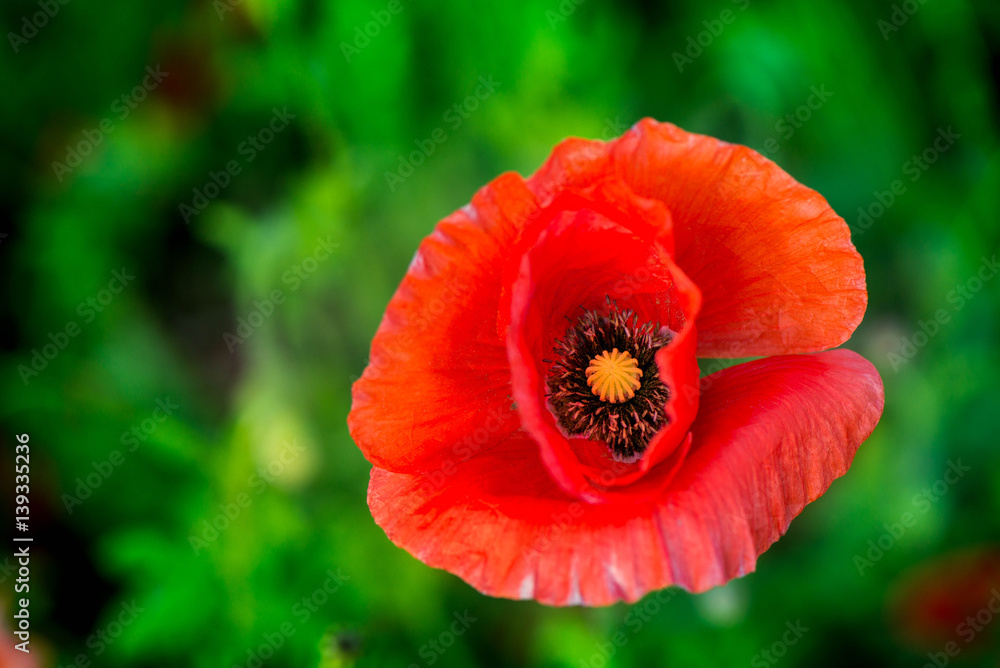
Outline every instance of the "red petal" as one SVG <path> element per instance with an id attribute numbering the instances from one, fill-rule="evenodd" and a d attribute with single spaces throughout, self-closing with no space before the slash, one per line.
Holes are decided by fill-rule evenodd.
<path id="1" fill-rule="evenodd" d="M 400 474 L 373 468 L 368 497 L 372 515 L 391 540 L 428 564 L 455 573 L 486 594 L 511 598 L 533 598 L 550 605 L 606 605 L 620 600 L 635 601 L 648 592 L 676 584 L 699 592 L 754 570 L 757 556 L 784 532 L 792 518 L 846 471 L 859 444 L 871 433 L 882 411 L 883 397 L 879 375 L 867 361 L 852 352 L 840 350 L 815 355 L 766 359 L 729 368 L 707 379 L 692 450 L 669 486 L 654 500 L 644 493 L 668 467 L 657 467 L 634 487 L 637 496 L 599 505 L 580 502 L 562 492 L 547 474 L 532 440 L 518 433 L 497 447 L 448 471 L 428 476 Z"/>
<path id="2" fill-rule="evenodd" d="M 840 349 L 812 355 L 771 357 L 731 367 L 703 379 L 702 397 L 698 416 L 692 428 L 694 443 L 687 461 L 671 485 L 678 508 L 696 508 L 705 520 L 701 534 L 690 533 L 683 540 L 689 553 L 701 555 L 683 585 L 698 592 L 754 569 L 757 556 L 779 538 L 803 507 L 824 493 L 833 480 L 847 472 L 858 446 L 871 434 L 883 411 L 884 397 L 881 379 L 872 364 L 852 351 Z"/>
<path id="3" fill-rule="evenodd" d="M 742 357 L 817 351 L 846 342 L 864 314 L 867 300 L 863 262 L 851 243 L 849 228 L 818 193 L 800 184 L 771 161 L 748 148 L 685 131 L 670 124 L 644 119 L 619 139 L 609 143 L 570 138 L 557 146 L 547 161 L 527 182 L 544 205 L 564 191 L 579 189 L 614 174 L 624 179 L 637 194 L 665 203 L 673 221 L 677 263 L 702 291 L 704 303 L 699 321 L 699 357 Z"/>
<path id="4" fill-rule="evenodd" d="M 973 629 L 966 621 L 992 606 L 991 614 L 1000 611 L 1000 546 L 994 544 L 962 549 L 928 559 L 909 569 L 893 583 L 888 602 L 890 620 L 906 643 L 923 652 L 941 648 L 949 642 L 961 639 L 960 645 L 989 645 L 990 634 L 979 634 L 969 637 Z M 956 469 L 946 471 L 947 483 Z"/>
<path id="5" fill-rule="evenodd" d="M 550 605 L 605 605 L 620 600 L 636 600 L 649 590 L 671 584 L 670 565 L 662 558 L 663 546 L 657 534 L 656 521 L 648 505 L 588 504 L 565 495 L 553 482 L 539 456 L 537 445 L 527 436 L 519 433 L 499 446 L 459 466 L 451 476 L 425 476 L 393 473 L 373 467 L 367 500 L 373 516 L 392 541 L 432 567 L 447 569 L 488 595 L 519 599 L 531 598 Z"/>
<path id="6" fill-rule="evenodd" d="M 673 264 L 659 240 L 670 232 L 663 207 L 641 206 L 645 201 L 608 183 L 585 196 L 596 198 L 551 205 L 563 212 L 549 222 L 521 260 L 519 275 L 512 288 L 508 348 L 512 374 L 512 389 L 523 423 L 540 444 L 543 460 L 559 484 L 570 493 L 595 502 L 603 497 L 598 488 L 629 483 L 644 475 L 652 465 L 670 456 L 683 441 L 697 410 L 698 370 L 695 354 L 694 320 L 698 310 L 698 291 Z M 661 379 L 674 390 L 666 408 L 671 423 L 654 438 L 640 463 L 628 465 L 613 462 L 606 444 L 593 445 L 603 450 L 603 458 L 564 437 L 546 402 L 545 384 L 555 339 L 564 337 L 567 326 L 588 310 L 605 310 L 608 297 L 638 314 L 640 322 L 658 322 L 678 334 L 657 356 Z M 607 206 L 607 200 L 616 197 L 620 203 L 618 212 Z M 610 220 L 604 215 L 619 217 L 628 212 L 627 221 Z M 571 205 L 579 206 L 579 211 L 568 210 Z"/>
<path id="7" fill-rule="evenodd" d="M 614 169 L 610 161 L 612 144 L 603 142 L 578 138 L 568 138 L 556 145 L 546 162 L 528 179 L 528 186 L 536 195 L 543 206 L 551 202 L 563 191 L 585 189 L 604 178 L 614 175 Z"/>
<path id="8" fill-rule="evenodd" d="M 819 194 L 797 182 L 774 163 L 750 149 L 705 136 L 688 133 L 672 125 L 645 118 L 614 143 L 613 158 L 619 172 L 637 194 L 665 202 L 673 219 L 677 263 L 702 291 L 704 302 L 699 321 L 698 356 L 735 358 L 821 350 L 837 346 L 848 339 L 862 318 L 868 301 L 862 261 L 850 240 L 849 228 Z"/>
<path id="9" fill-rule="evenodd" d="M 442 458 L 462 459 L 467 451 L 485 449 L 521 425 L 511 406 L 509 367 L 504 343 L 496 331 L 502 269 L 506 252 L 520 232 L 525 210 L 536 208 L 535 199 L 517 174 L 506 174 L 481 189 L 470 205 L 443 220 L 421 245 L 388 308 L 372 344 L 369 365 L 353 388 L 353 404 L 348 420 L 351 435 L 371 463 L 395 471 L 415 471 L 439 465 Z"/>

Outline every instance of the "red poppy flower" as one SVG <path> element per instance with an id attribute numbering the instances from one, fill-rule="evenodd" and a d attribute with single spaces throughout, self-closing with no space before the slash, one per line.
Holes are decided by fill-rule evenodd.
<path id="1" fill-rule="evenodd" d="M 919 651 L 940 651 L 947 648 L 946 658 L 962 653 L 981 650 L 997 636 L 995 621 L 1000 613 L 1000 546 L 988 545 L 983 547 L 967 548 L 928 559 L 907 570 L 895 583 L 887 603 L 889 617 L 896 632 L 906 644 Z"/>
<path id="2" fill-rule="evenodd" d="M 470 204 L 441 221 L 420 246 L 374 337 L 369 365 L 354 387 L 349 431 L 373 467 L 367 499 L 373 516 L 391 540 L 431 566 L 450 570 L 486 594 L 558 604 L 605 605 L 672 585 L 699 592 L 754 570 L 757 557 L 783 533 L 793 517 L 847 470 L 860 443 L 871 433 L 884 407 L 881 380 L 870 363 L 847 349 L 822 352 L 847 340 L 862 318 L 867 300 L 862 260 L 850 242 L 848 227 L 819 195 L 752 150 L 647 119 L 613 142 L 566 139 L 531 178 L 506 173 L 479 190 Z M 732 358 L 777 355 L 728 368 L 700 379 L 696 356 Z"/>

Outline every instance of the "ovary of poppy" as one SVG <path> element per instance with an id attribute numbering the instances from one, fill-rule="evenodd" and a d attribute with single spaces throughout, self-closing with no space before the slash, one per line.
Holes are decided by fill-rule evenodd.
<path id="1" fill-rule="evenodd" d="M 799 512 L 848 469 L 858 446 L 871 434 L 883 410 L 882 380 L 871 364 L 849 350 L 826 350 L 846 342 L 863 317 L 867 302 L 863 262 L 851 243 L 848 227 L 822 197 L 752 150 L 647 119 L 611 142 L 566 139 L 531 178 L 506 173 L 483 187 L 467 206 L 444 219 L 422 243 L 375 333 L 368 367 L 355 385 L 348 428 L 372 467 L 368 501 L 373 517 L 392 541 L 429 565 L 455 573 L 485 594 L 557 604 L 607 605 L 675 584 L 697 593 L 747 573 Z M 696 357 L 764 357 L 700 378 Z M 614 375 L 614 394 L 591 391 L 586 370 L 596 367 Z"/>

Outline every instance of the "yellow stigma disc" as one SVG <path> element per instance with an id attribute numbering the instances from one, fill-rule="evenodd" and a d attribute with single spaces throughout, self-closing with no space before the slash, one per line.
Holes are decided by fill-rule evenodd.
<path id="1" fill-rule="evenodd" d="M 592 359 L 586 371 L 587 383 L 592 389 L 592 393 L 598 396 L 601 401 L 608 401 L 612 403 L 618 403 L 630 399 L 635 395 L 635 391 L 641 387 L 642 370 L 638 368 L 638 362 L 627 352 L 620 352 L 615 347 L 612 352 L 604 351 L 599 355 Z"/>

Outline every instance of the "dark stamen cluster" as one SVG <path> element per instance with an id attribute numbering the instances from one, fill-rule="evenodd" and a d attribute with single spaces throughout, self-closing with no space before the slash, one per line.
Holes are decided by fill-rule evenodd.
<path id="1" fill-rule="evenodd" d="M 630 461 L 643 452 L 651 438 L 666 423 L 665 406 L 671 392 L 660 380 L 655 360 L 656 352 L 670 341 L 672 335 L 655 323 L 638 324 L 638 316 L 631 310 L 621 310 L 609 299 L 610 312 L 605 316 L 589 310 L 566 330 L 565 338 L 555 341 L 554 354 L 547 383 L 550 403 L 561 426 L 571 435 L 605 441 L 620 459 Z M 616 348 L 633 356 L 642 372 L 640 387 L 631 398 L 619 403 L 604 401 L 594 394 L 587 381 L 586 370 L 595 357 Z"/>

